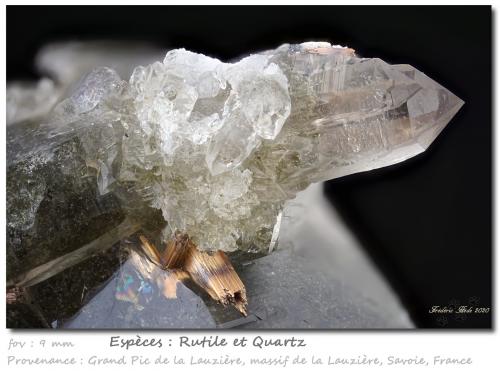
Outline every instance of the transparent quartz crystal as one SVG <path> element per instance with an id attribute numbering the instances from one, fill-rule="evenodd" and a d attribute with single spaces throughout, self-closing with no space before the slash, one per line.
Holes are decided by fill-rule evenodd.
<path id="1" fill-rule="evenodd" d="M 197 243 L 200 249 L 234 251 L 270 251 L 276 242 L 282 210 L 286 202 L 312 183 L 400 162 L 425 150 L 463 104 L 460 99 L 422 73 L 408 65 L 390 65 L 378 58 L 360 58 L 350 49 L 323 43 L 306 43 L 298 45 L 283 45 L 276 49 L 248 56 L 235 63 L 229 63 L 181 49 L 169 51 L 163 61 L 137 67 L 127 82 L 109 67 L 96 69 L 84 78 L 71 96 L 59 103 L 37 130 L 38 136 L 55 141 L 66 135 L 76 136 L 83 147 L 86 165 L 97 172 L 98 189 L 101 195 L 111 193 L 117 195 L 125 211 L 132 214 L 151 207 L 159 209 L 168 224 L 163 234 L 166 239 L 176 230 L 188 233 Z M 14 216 L 22 226 L 29 226 L 37 209 L 27 205 L 25 218 L 19 209 Z M 40 203 L 41 184 L 25 189 L 25 195 Z"/>

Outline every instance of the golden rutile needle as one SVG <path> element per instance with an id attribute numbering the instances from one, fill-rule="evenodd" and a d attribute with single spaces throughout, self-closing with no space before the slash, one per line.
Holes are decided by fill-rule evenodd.
<path id="1" fill-rule="evenodd" d="M 140 239 L 143 250 L 151 260 L 163 269 L 171 269 L 180 270 L 186 272 L 189 278 L 200 287 L 214 299 L 225 306 L 231 304 L 246 317 L 246 308 L 247 302 L 245 286 L 237 274 L 229 259 L 225 253 L 221 251 L 210 253 L 198 250 L 196 246 L 187 234 L 177 232 L 174 236 L 168 243 L 163 253 L 160 253 L 155 246 L 148 241 L 146 237 L 141 235 Z"/>

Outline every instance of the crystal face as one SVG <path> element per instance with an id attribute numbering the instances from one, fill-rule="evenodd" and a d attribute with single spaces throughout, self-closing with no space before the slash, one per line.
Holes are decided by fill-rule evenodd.
<path id="1" fill-rule="evenodd" d="M 45 198 L 45 179 L 34 170 L 56 159 L 55 146 L 74 139 L 86 167 L 94 172 L 100 198 L 112 195 L 119 199 L 121 212 L 134 216 L 147 214 L 151 208 L 159 209 L 168 224 L 163 235 L 166 240 L 176 230 L 188 233 L 202 250 L 271 251 L 275 243 L 284 203 L 312 183 L 393 164 L 409 158 L 425 150 L 464 103 L 449 91 L 409 65 L 390 65 L 377 58 L 359 58 L 351 49 L 315 42 L 296 45 L 285 45 L 229 63 L 181 49 L 169 51 L 163 61 L 135 68 L 127 82 L 113 70 L 105 67 L 95 69 L 83 79 L 70 96 L 58 103 L 49 115 L 32 131 L 36 144 L 8 142 L 9 165 L 18 164 L 18 171 L 26 182 L 12 181 L 14 188 L 22 187 L 20 195 L 9 200 L 9 224 L 24 231 L 32 226 L 38 207 Z"/>

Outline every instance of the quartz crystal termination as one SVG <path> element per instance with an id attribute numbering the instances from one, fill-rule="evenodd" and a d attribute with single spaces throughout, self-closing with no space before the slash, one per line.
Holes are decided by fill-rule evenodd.
<path id="1" fill-rule="evenodd" d="M 275 245 L 284 204 L 312 183 L 397 163 L 424 151 L 464 103 L 460 99 L 425 75 L 409 65 L 390 65 L 377 58 L 360 58 L 350 49 L 318 41 L 296 45 L 283 45 L 276 49 L 252 55 L 232 64 L 181 49 L 169 51 L 163 61 L 135 68 L 127 83 L 111 68 L 99 68 L 88 74 L 71 96 L 59 103 L 38 130 L 40 137 L 56 141 L 66 135 L 76 135 L 84 148 L 86 164 L 97 171 L 99 191 L 103 195 L 111 192 L 118 196 L 126 212 L 136 213 L 138 209 L 152 207 L 160 209 L 168 225 L 164 232 L 165 241 L 176 231 L 188 234 L 201 250 L 269 252 Z M 16 156 L 9 156 L 9 161 L 20 161 Z"/>

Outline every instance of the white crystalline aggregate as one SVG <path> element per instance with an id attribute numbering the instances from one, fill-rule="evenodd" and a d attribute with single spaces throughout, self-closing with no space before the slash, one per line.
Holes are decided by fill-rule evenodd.
<path id="1" fill-rule="evenodd" d="M 162 63 L 158 62 L 146 67 L 139 67 L 135 69 L 130 79 L 136 112 L 143 131 L 154 136 L 165 155 L 165 163 L 171 164 L 176 151 L 186 140 L 198 146 L 210 142 L 205 157 L 210 172 L 215 175 L 228 171 L 240 165 L 260 143 L 260 139 L 274 139 L 280 131 L 290 112 L 290 100 L 286 78 L 277 65 L 269 62 L 269 57 L 258 55 L 248 57 L 235 64 L 227 64 L 206 56 L 179 49 L 169 52 Z"/>

